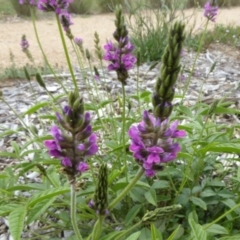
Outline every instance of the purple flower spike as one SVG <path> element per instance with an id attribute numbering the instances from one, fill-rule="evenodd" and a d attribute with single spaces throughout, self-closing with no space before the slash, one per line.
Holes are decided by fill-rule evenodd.
<path id="1" fill-rule="evenodd" d="M 73 0 L 39 0 L 37 6 L 39 10 L 47 12 L 53 11 L 54 12 L 58 15 L 67 9 L 69 5 L 69 3 L 73 2 Z"/>
<path id="2" fill-rule="evenodd" d="M 61 12 L 59 15 L 61 23 L 65 31 L 68 32 L 70 31 L 70 25 L 74 24 L 73 23 L 71 20 L 71 17 L 69 13 L 67 12 Z"/>
<path id="3" fill-rule="evenodd" d="M 20 44 L 22 48 L 22 51 L 26 51 L 29 47 L 29 43 L 26 39 L 22 39 L 21 43 Z"/>
<path id="4" fill-rule="evenodd" d="M 89 168 L 88 164 L 84 162 L 80 162 L 77 167 L 78 171 L 80 171 L 82 173 L 88 170 Z"/>
<path id="5" fill-rule="evenodd" d="M 213 6 L 213 4 L 209 2 L 207 2 L 204 6 L 204 16 L 209 20 L 213 22 L 217 21 L 216 20 L 216 17 L 218 13 L 218 6 Z"/>
<path id="6" fill-rule="evenodd" d="M 103 59 L 107 61 L 110 61 L 110 64 L 108 66 L 108 70 L 111 71 L 116 71 L 118 76 L 118 80 L 122 82 L 124 84 L 126 84 L 126 80 L 128 76 L 128 71 L 133 67 L 136 62 L 136 57 L 132 55 L 132 52 L 134 48 L 132 44 L 130 42 L 128 37 L 127 36 L 124 38 L 120 38 L 119 42 L 118 40 L 118 45 L 114 45 L 110 40 L 105 46 L 104 44 L 104 48 L 106 51 L 104 56 Z"/>
<path id="7" fill-rule="evenodd" d="M 160 165 L 167 162 L 172 161 L 177 157 L 177 153 L 182 149 L 178 143 L 173 143 L 173 138 L 181 138 L 186 136 L 185 131 L 181 130 L 177 130 L 178 122 L 174 121 L 167 130 L 168 123 L 168 119 L 162 121 L 158 118 L 156 118 L 145 110 L 143 113 L 143 121 L 140 122 L 137 127 L 133 126 L 129 129 L 128 133 L 132 141 L 130 145 L 129 150 L 133 152 L 133 156 L 136 160 L 145 170 L 145 175 L 148 177 L 152 177 L 156 174 L 155 166 Z"/>

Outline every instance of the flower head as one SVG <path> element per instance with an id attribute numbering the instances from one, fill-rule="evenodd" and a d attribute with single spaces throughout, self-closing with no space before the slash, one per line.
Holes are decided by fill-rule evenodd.
<path id="1" fill-rule="evenodd" d="M 59 15 L 61 23 L 65 31 L 66 32 L 70 32 L 70 25 L 74 24 L 73 23 L 71 20 L 71 17 L 69 13 L 67 12 L 61 12 Z"/>
<path id="2" fill-rule="evenodd" d="M 211 22 L 215 22 L 216 21 L 216 17 L 218 13 L 218 6 L 214 6 L 212 3 L 208 2 L 204 5 L 204 15 L 207 19 L 213 21 Z"/>
<path id="3" fill-rule="evenodd" d="M 182 138 L 186 136 L 185 131 L 181 130 L 177 130 L 178 122 L 176 121 L 168 126 L 168 120 L 161 121 L 160 119 L 153 116 L 146 111 L 143 111 L 143 119 L 137 126 L 133 126 L 130 128 L 128 133 L 132 141 L 129 149 L 133 152 L 133 155 L 136 160 L 145 170 L 145 174 L 148 178 L 154 176 L 156 172 L 157 166 L 167 162 L 172 161 L 177 157 L 177 153 L 181 150 L 179 143 L 173 143 L 173 138 Z"/>
<path id="4" fill-rule="evenodd" d="M 25 34 L 24 36 L 23 34 L 22 39 L 20 43 L 21 47 L 22 47 L 22 51 L 26 51 L 29 47 L 29 44 L 28 39 L 27 41 Z"/>
<path id="5" fill-rule="evenodd" d="M 78 37 L 74 37 L 74 41 L 76 45 L 81 46 L 82 46 L 83 40 L 82 38 Z"/>
<path id="6" fill-rule="evenodd" d="M 82 98 L 79 97 L 78 93 L 70 93 L 69 98 L 69 105 L 65 105 L 62 110 L 62 113 L 57 112 L 56 117 L 58 121 L 62 128 L 61 129 L 57 126 L 53 126 L 50 131 L 53 139 L 44 141 L 44 145 L 48 148 L 50 156 L 60 159 L 64 172 L 68 175 L 70 179 L 71 179 L 77 175 L 87 171 L 89 167 L 86 161 L 91 156 L 95 155 L 98 151 L 97 138 L 96 134 L 92 132 L 92 126 L 90 125 L 91 117 L 88 112 L 84 113 L 83 103 Z"/>
<path id="7" fill-rule="evenodd" d="M 124 21 L 124 17 L 122 13 L 122 7 L 118 6 L 115 13 L 116 15 L 115 26 L 116 24 L 116 29 L 113 35 L 117 43 L 115 44 L 110 41 L 105 45 L 104 46 L 105 52 L 106 50 L 104 57 L 103 55 L 104 60 L 109 61 L 111 62 L 108 66 L 108 70 L 111 71 L 116 71 L 118 78 L 118 80 L 124 84 L 125 86 L 128 75 L 128 71 L 133 67 L 136 62 L 136 57 L 132 55 L 132 50 L 133 52 L 134 46 L 129 42 L 128 32 Z"/>
<path id="8" fill-rule="evenodd" d="M 52 11 L 59 15 L 62 11 L 66 11 L 69 5 L 73 0 L 39 0 L 37 5 L 38 9 L 44 11 L 44 12 L 48 12 Z"/>

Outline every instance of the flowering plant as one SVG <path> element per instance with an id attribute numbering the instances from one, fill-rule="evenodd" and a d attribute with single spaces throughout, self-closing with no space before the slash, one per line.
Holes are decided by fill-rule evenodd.
<path id="1" fill-rule="evenodd" d="M 15 141 L 11 142 L 14 151 L 9 154 L 20 161 L 13 173 L 12 167 L 7 167 L 0 176 L 0 186 L 4 181 L 7 187 L 1 191 L 4 195 L 0 209 L 1 214 L 8 216 L 9 226 L 13 239 L 19 240 L 29 234 L 28 239 L 41 238 L 92 240 L 153 239 L 182 239 L 196 237 L 206 240 L 208 234 L 220 235 L 219 230 L 227 235 L 226 228 L 216 223 L 226 216 L 237 219 L 238 198 L 222 186 L 225 181 L 217 181 L 215 177 L 215 155 L 210 159 L 209 148 L 219 152 L 219 143 L 229 151 L 233 151 L 234 147 L 226 144 L 227 138 L 221 133 L 214 132 L 219 126 L 211 133 L 212 125 L 206 129 L 203 121 L 210 121 L 219 102 L 213 104 L 205 117 L 206 105 L 199 115 L 193 117 L 195 109 L 191 109 L 182 104 L 175 104 L 175 93 L 179 91 L 177 82 L 179 74 L 182 70 L 181 66 L 185 28 L 181 21 L 175 21 L 171 24 L 159 71 L 151 81 L 155 83 L 154 89 L 131 95 L 126 91 L 135 85 L 141 85 L 139 79 L 140 55 L 136 53 L 129 34 L 121 6 L 117 6 L 115 12 L 116 18 L 113 38 L 102 47 L 98 34 L 94 33 L 95 53 L 100 64 L 98 64 L 91 51 L 85 48 L 85 40 L 75 35 L 71 28 L 73 22 L 68 11 L 70 0 L 39 0 L 37 6 L 40 11 L 51 12 L 55 15 L 70 74 L 58 74 L 51 68 L 40 42 L 39 46 L 47 65 L 51 71 L 50 80 L 38 73 L 34 76 L 42 90 L 49 96 L 43 104 L 36 95 L 32 77 L 25 71 L 26 76 L 32 86 L 35 104 L 22 115 L 27 119 L 19 117 L 23 130 L 29 139 L 20 151 Z M 110 75 L 116 76 L 121 89 L 119 93 L 112 92 L 109 85 L 113 80 L 105 79 Z M 20 46 L 27 55 L 32 45 L 24 35 Z M 37 113 L 39 116 L 34 126 L 28 126 L 28 115 Z M 59 87 L 56 94 L 52 94 L 51 81 L 56 81 Z M 208 13 L 205 14 L 208 20 L 214 20 L 214 11 L 210 11 L 208 6 Z M 76 53 L 79 68 L 72 63 L 72 52 Z M 34 8 L 33 1 L 19 1 L 27 7 Z M 25 181 L 36 173 L 38 177 L 36 182 Z M 209 224 L 199 225 L 210 216 L 212 217 Z M 35 19 L 32 13 L 36 36 L 39 40 Z M 218 203 L 223 214 L 214 210 Z M 70 41 L 72 48 L 70 52 L 65 41 Z M 13 186 L 11 177 L 17 180 Z M 18 117 L 18 111 L 11 109 Z M 202 170 L 203 174 L 203 181 L 200 176 Z M 0 156 L 4 156 L 4 152 L 0 152 Z M 231 188 L 236 187 L 234 183 Z"/>

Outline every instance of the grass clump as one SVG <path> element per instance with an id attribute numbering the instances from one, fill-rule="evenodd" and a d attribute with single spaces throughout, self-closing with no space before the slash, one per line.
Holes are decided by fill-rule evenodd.
<path id="1" fill-rule="evenodd" d="M 210 44 L 215 43 L 220 43 L 228 45 L 232 47 L 240 48 L 240 26 L 234 26 L 230 25 L 226 26 L 222 25 L 216 25 L 213 30 L 209 30 L 206 35 L 206 36 L 203 41 L 202 46 L 203 50 L 208 48 Z M 186 41 L 186 45 L 196 51 L 198 49 L 199 43 L 201 39 L 201 33 L 194 35 L 188 37 Z"/>

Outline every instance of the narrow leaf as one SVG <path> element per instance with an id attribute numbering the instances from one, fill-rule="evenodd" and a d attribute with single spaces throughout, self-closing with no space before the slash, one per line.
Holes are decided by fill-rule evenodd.
<path id="1" fill-rule="evenodd" d="M 193 218 L 192 219 L 190 215 L 189 222 L 189 223 L 191 227 L 192 231 L 192 235 L 194 236 L 194 240 L 207 240 L 207 234 L 206 232 L 201 225 L 195 222 Z"/>
<path id="2" fill-rule="evenodd" d="M 38 203 L 46 199 L 52 198 L 53 197 L 64 193 L 69 192 L 69 188 L 67 187 L 58 187 L 60 188 L 55 188 L 44 191 L 39 192 L 41 193 L 36 194 L 30 199 L 29 206 L 33 206 Z"/>
<path id="3" fill-rule="evenodd" d="M 136 232 L 130 235 L 126 240 L 137 240 L 141 233 L 141 231 L 137 231 L 139 232 Z"/>
<path id="4" fill-rule="evenodd" d="M 24 220 L 27 212 L 26 207 L 27 206 L 21 206 L 12 211 L 9 215 L 8 222 L 9 220 L 9 229 L 12 236 L 14 240 L 20 240 L 24 225 Z"/>

